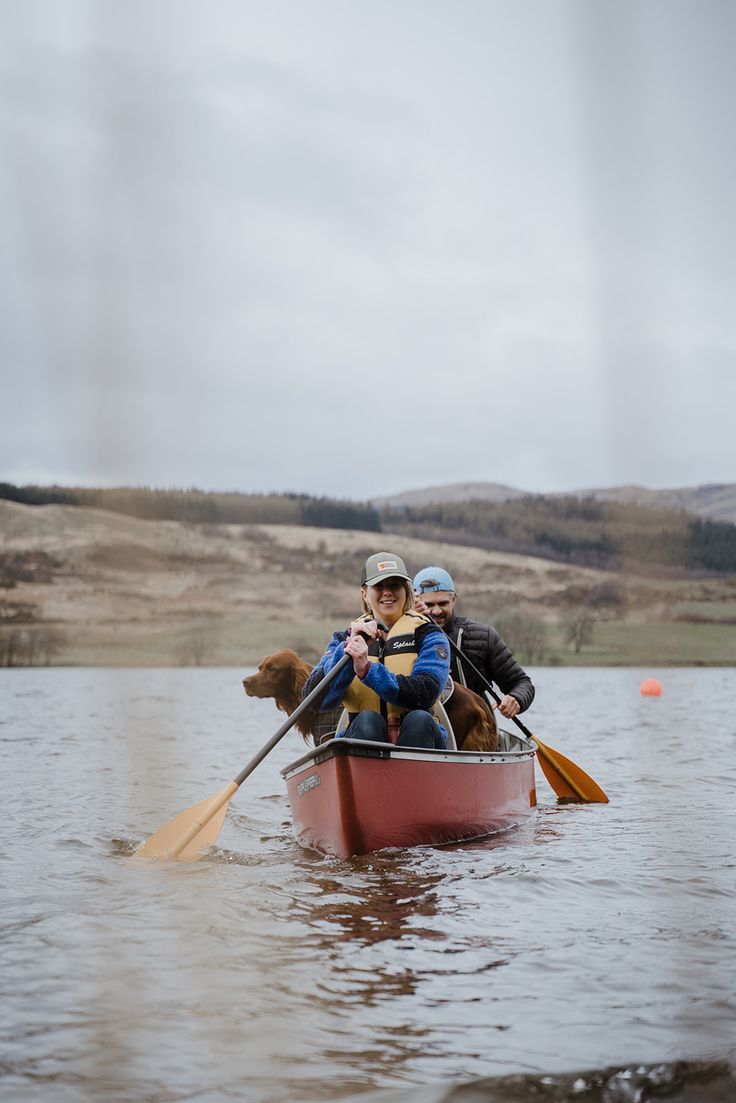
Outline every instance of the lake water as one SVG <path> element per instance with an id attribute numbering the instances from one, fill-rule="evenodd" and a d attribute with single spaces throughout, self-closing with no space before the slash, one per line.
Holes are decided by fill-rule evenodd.
<path id="1" fill-rule="evenodd" d="M 641 1100 L 668 1087 L 674 1099 L 734 1099 L 736 940 L 735 882 L 736 674 L 733 670 L 536 670 L 537 701 L 525 719 L 532 731 L 586 769 L 610 795 L 610 805 L 560 805 L 538 770 L 538 814 L 530 824 L 474 845 L 385 852 L 347 862 L 306 852 L 293 841 L 281 767 L 304 750 L 300 737 L 289 734 L 235 795 L 215 852 L 193 865 L 134 858 L 133 848 L 180 810 L 215 792 L 238 772 L 284 719 L 271 703 L 245 698 L 238 669 L 72 670 L 0 670 L 0 740 L 2 744 L 0 1097 L 5 1101 L 251 1101 L 392 1100 Z M 660 699 L 640 697 L 639 683 L 653 673 L 664 683 Z"/>

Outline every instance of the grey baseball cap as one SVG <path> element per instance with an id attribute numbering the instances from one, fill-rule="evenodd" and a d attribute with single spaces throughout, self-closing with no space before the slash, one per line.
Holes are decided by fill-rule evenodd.
<path id="1" fill-rule="evenodd" d="M 362 585 L 374 585 L 385 578 L 398 577 L 411 583 L 411 578 L 408 574 L 403 560 L 392 552 L 379 552 L 369 557 L 364 565 Z"/>

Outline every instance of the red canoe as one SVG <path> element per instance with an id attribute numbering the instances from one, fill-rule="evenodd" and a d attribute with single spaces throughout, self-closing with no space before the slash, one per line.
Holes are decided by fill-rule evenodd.
<path id="1" fill-rule="evenodd" d="M 504 731 L 504 750 L 488 753 L 403 749 L 389 744 L 338 738 L 314 748 L 281 770 L 287 784 L 295 836 L 303 846 L 337 857 L 366 854 L 384 848 L 448 843 L 478 838 L 515 825 L 526 819 L 536 807 L 534 767 L 535 748 L 531 741 Z"/>

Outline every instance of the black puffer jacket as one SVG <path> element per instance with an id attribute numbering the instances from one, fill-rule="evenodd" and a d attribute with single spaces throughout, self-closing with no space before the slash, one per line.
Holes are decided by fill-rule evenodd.
<path id="1" fill-rule="evenodd" d="M 505 642 L 494 628 L 461 616 L 454 616 L 445 627 L 445 632 L 476 667 L 505 694 L 510 694 L 518 700 L 522 713 L 530 706 L 535 696 L 535 690 L 532 681 L 516 660 Z M 451 677 L 464 685 L 482 696 L 486 687 L 473 671 L 457 657 L 453 650 L 451 661 Z"/>

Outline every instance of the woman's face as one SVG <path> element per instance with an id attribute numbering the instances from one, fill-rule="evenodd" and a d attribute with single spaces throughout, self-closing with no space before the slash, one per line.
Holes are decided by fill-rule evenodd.
<path id="1" fill-rule="evenodd" d="M 399 577 L 389 577 L 376 584 L 363 587 L 364 596 L 376 619 L 382 621 L 390 627 L 401 617 L 406 600 L 405 582 Z"/>

